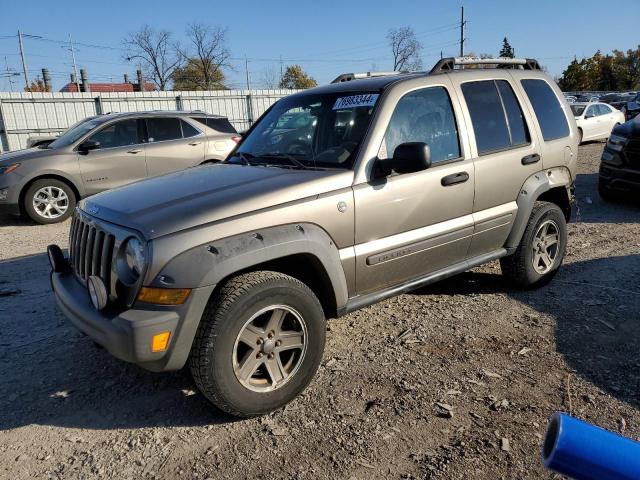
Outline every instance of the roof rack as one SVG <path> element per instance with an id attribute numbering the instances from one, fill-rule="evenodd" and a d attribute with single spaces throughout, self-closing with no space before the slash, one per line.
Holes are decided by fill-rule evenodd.
<path id="1" fill-rule="evenodd" d="M 359 79 L 376 77 L 396 75 L 402 74 L 408 72 L 398 71 L 392 71 L 388 72 L 372 72 L 350 73 L 345 73 L 340 75 L 334 79 L 331 83 L 339 83 Z"/>
<path id="2" fill-rule="evenodd" d="M 505 57 L 495 58 L 459 57 L 444 58 L 437 62 L 430 72 L 432 74 L 444 73 L 456 70 L 456 66 L 463 67 L 469 65 L 493 65 L 497 68 L 520 68 L 526 70 L 541 70 L 540 66 L 536 59 L 522 58 L 507 58 Z"/>

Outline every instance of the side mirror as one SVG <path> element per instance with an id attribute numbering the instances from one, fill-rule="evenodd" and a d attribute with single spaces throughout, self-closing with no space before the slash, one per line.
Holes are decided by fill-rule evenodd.
<path id="1" fill-rule="evenodd" d="M 78 151 L 85 154 L 92 150 L 95 150 L 100 148 L 100 142 L 93 140 L 87 140 L 83 142 L 78 146 Z"/>
<path id="2" fill-rule="evenodd" d="M 392 158 L 383 160 L 379 162 L 379 172 L 388 175 L 392 172 L 403 174 L 421 171 L 431 167 L 431 159 L 430 148 L 425 142 L 406 142 L 396 147 Z"/>

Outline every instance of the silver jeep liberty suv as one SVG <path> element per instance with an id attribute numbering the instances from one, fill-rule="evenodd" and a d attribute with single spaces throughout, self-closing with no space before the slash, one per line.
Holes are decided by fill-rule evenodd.
<path id="1" fill-rule="evenodd" d="M 331 84 L 292 95 L 275 103 L 256 123 L 225 161 L 138 182 L 82 200 L 72 218 L 68 259 L 57 245 L 48 247 L 52 268 L 52 285 L 59 306 L 72 323 L 115 356 L 153 371 L 180 370 L 187 362 L 199 389 L 214 405 L 231 414 L 245 417 L 263 414 L 285 405 L 308 385 L 322 360 L 327 320 L 496 259 L 514 286 L 533 287 L 550 280 L 563 262 L 576 168 L 578 136 L 574 118 L 557 85 L 530 59 L 476 59 L 464 58 L 443 59 L 428 73 L 342 75 Z"/>

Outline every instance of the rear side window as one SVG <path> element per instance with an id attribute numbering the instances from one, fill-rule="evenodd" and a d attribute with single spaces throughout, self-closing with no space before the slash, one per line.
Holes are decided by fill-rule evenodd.
<path id="1" fill-rule="evenodd" d="M 147 119 L 147 123 L 149 142 L 155 142 L 179 139 L 182 139 L 182 131 L 179 118 L 152 118 Z"/>
<path id="2" fill-rule="evenodd" d="M 532 105 L 538 120 L 545 141 L 550 141 L 568 136 L 570 132 L 569 127 L 564 112 L 558 99 L 553 91 L 546 81 L 536 79 L 521 80 L 521 83 Z"/>
<path id="3" fill-rule="evenodd" d="M 482 81 L 469 82 L 462 85 L 462 91 L 470 113 L 476 139 L 477 148 L 480 155 L 492 152 L 516 147 L 529 143 L 529 132 L 520 106 L 510 85 L 504 80 L 488 80 Z"/>
<path id="4" fill-rule="evenodd" d="M 199 135 L 202 132 L 200 132 L 193 126 L 187 122 L 181 119 L 183 138 L 187 138 Z"/>

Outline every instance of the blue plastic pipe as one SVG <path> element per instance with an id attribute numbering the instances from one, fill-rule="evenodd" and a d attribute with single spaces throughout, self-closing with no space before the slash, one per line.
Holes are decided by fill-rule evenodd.
<path id="1" fill-rule="evenodd" d="M 550 419 L 542 450 L 542 460 L 545 467 L 577 480 L 640 480 L 640 443 L 631 440 L 562 413 L 556 412 Z"/>

